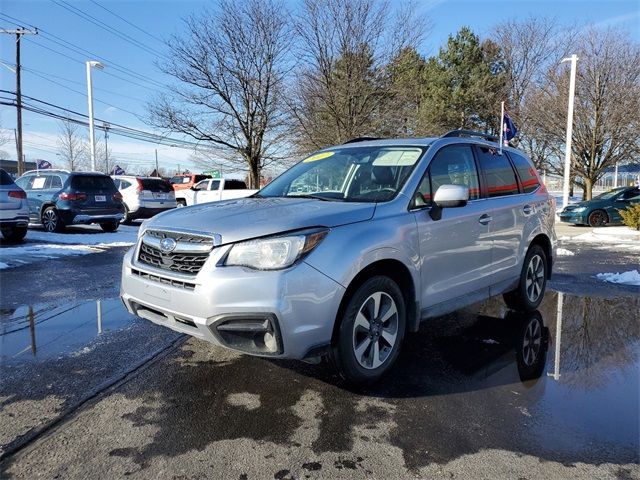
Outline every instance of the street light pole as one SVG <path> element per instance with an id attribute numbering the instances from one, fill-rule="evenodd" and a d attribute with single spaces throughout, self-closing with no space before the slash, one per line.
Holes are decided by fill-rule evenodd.
<path id="1" fill-rule="evenodd" d="M 94 61 L 87 61 L 86 64 L 87 88 L 88 92 L 88 107 L 89 119 L 90 147 L 91 167 L 92 171 L 96 171 L 96 163 L 95 140 L 94 117 L 93 110 L 92 81 L 91 68 L 94 67 L 102 70 L 104 67 L 100 62 Z"/>
<path id="2" fill-rule="evenodd" d="M 572 132 L 573 122 L 576 68 L 578 57 L 574 53 L 570 58 L 564 58 L 561 63 L 568 61 L 571 61 L 571 67 L 569 93 L 568 108 L 567 120 L 566 139 L 563 190 L 563 209 L 568 205 L 570 181 L 571 155 Z"/>

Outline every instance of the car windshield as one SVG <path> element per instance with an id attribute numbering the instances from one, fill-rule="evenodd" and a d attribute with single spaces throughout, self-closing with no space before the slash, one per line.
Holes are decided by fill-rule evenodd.
<path id="1" fill-rule="evenodd" d="M 612 189 L 614 190 L 610 190 L 592 198 L 592 200 L 607 200 L 612 198 L 621 193 L 622 189 Z"/>
<path id="2" fill-rule="evenodd" d="M 306 158 L 281 175 L 257 193 L 260 197 L 298 197 L 315 198 L 321 200 L 363 202 L 384 202 L 394 198 L 405 182 L 415 165 L 427 148 L 417 147 L 383 146 L 355 147 L 350 146 L 317 153 Z"/>

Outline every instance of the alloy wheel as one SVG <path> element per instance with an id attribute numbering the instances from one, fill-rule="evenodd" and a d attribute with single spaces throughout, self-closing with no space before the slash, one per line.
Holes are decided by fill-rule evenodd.
<path id="1" fill-rule="evenodd" d="M 47 209 L 43 214 L 42 218 L 42 222 L 44 227 L 46 231 L 51 232 L 55 231 L 57 227 L 59 219 L 56 213 L 53 209 Z"/>
<path id="2" fill-rule="evenodd" d="M 533 366 L 537 360 L 541 348 L 542 334 L 542 330 L 539 321 L 533 320 L 526 327 L 522 349 L 522 357 L 526 366 Z"/>
<path id="3" fill-rule="evenodd" d="M 533 255 L 530 260 L 527 268 L 525 289 L 527 296 L 530 302 L 535 303 L 538 299 L 542 292 L 544 284 L 545 269 L 543 259 L 538 255 Z"/>
<path id="4" fill-rule="evenodd" d="M 366 299 L 361 306 L 355 318 L 353 330 L 353 350 L 358 364 L 366 369 L 375 369 L 383 365 L 390 356 L 397 341 L 398 333 L 398 312 L 396 304 L 392 297 L 384 292 L 375 292 Z"/>

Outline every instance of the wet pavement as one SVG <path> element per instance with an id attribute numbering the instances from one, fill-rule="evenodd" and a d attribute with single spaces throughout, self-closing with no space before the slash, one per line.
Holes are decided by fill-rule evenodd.
<path id="1" fill-rule="evenodd" d="M 96 301 L 52 309 L 36 305 L 32 322 L 27 306 L 3 313 L 0 333 L 15 337 L 2 343 L 0 406 L 1 442 L 10 455 L 1 462 L 0 478 L 77 478 L 109 473 L 111 477 L 170 478 L 640 478 L 640 298 L 637 294 L 615 298 L 548 292 L 538 312 L 523 315 L 508 311 L 499 298 L 426 322 L 420 332 L 408 336 L 396 366 L 382 382 L 367 390 L 354 390 L 337 377 L 329 366 L 246 357 L 193 339 L 185 341 L 169 331 L 129 317 L 116 300 L 102 301 L 102 334 L 98 334 Z M 31 345 L 32 329 L 36 347 L 34 356 Z M 10 427 L 16 422 L 26 425 L 21 429 Z"/>

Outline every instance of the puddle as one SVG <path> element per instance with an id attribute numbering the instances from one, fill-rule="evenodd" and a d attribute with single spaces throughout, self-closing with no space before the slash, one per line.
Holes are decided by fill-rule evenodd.
<path id="1" fill-rule="evenodd" d="M 122 329 L 134 321 L 134 317 L 127 312 L 119 298 L 67 304 L 55 307 L 47 305 L 21 306 L 15 309 L 0 309 L 0 363 L 8 364 L 42 360 L 57 357 L 63 354 L 79 354 L 90 351 L 93 342 L 107 332 Z"/>

